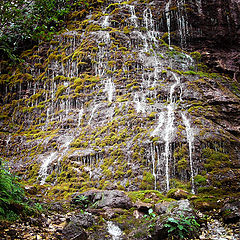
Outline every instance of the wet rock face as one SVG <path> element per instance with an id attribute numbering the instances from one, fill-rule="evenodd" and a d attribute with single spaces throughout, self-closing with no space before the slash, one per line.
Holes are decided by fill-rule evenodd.
<path id="1" fill-rule="evenodd" d="M 167 1 L 135 1 L 131 3 L 123 1 L 109 1 L 100 7 L 85 9 L 82 17 L 69 16 L 67 30 L 48 43 L 44 43 L 23 54 L 24 62 L 16 69 L 10 69 L 8 74 L 1 76 L 1 99 L 2 103 L 0 125 L 4 129 L 1 133 L 1 155 L 9 160 L 11 165 L 23 177 L 33 183 L 57 185 L 53 193 L 62 194 L 66 188 L 72 193 L 79 190 L 84 191 L 91 188 L 128 190 L 129 191 L 155 189 L 165 191 L 178 186 L 177 180 L 190 183 L 192 192 L 199 189 L 204 192 L 210 183 L 217 188 L 226 180 L 221 177 L 219 168 L 223 173 L 238 166 L 239 158 L 238 154 L 240 129 L 239 86 L 235 80 L 212 72 L 200 61 L 200 53 L 187 53 L 172 44 L 188 49 L 192 48 L 203 50 L 206 43 L 212 49 L 218 45 L 216 31 L 224 37 L 227 13 L 222 8 L 212 14 L 213 9 L 220 9 L 220 1 L 213 2 L 201 1 Z M 93 202 L 105 206 L 130 208 L 131 204 L 119 193 L 104 192 L 108 198 L 101 199 L 101 193 L 89 194 Z M 229 16 L 229 33 L 235 31 L 238 14 Z M 225 9 L 236 8 L 236 3 L 226 1 L 223 5 Z M 225 184 L 230 185 L 230 180 L 238 173 L 235 169 Z M 236 39 L 231 37 L 233 47 Z M 234 191 L 238 189 L 236 184 Z"/>
<path id="2" fill-rule="evenodd" d="M 200 1 L 187 1 L 193 10 L 189 14 L 188 20 L 191 25 L 189 46 L 202 52 L 206 52 L 203 55 L 208 64 L 216 69 L 226 73 L 231 73 L 232 77 L 235 74 L 236 79 L 240 77 L 239 68 L 240 62 L 239 58 L 240 54 L 239 51 L 240 33 L 239 29 L 240 15 L 240 2 L 237 0 L 204 0 Z"/>

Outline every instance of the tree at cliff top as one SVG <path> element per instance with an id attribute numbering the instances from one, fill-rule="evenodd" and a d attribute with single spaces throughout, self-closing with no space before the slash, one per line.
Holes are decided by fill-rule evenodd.
<path id="1" fill-rule="evenodd" d="M 1 15 L 0 16 L 0 52 L 1 57 L 6 57 L 12 60 L 17 60 L 17 54 L 24 50 L 32 46 L 36 41 L 41 40 L 47 40 L 51 38 L 62 25 L 65 17 L 74 3 L 76 4 L 82 1 L 68 0 L 17 0 L 11 1 L 3 0 L 0 6 Z"/>

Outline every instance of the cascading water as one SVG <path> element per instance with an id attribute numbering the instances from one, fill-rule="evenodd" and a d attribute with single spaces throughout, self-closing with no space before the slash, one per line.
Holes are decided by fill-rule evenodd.
<path id="1" fill-rule="evenodd" d="M 134 26 L 136 29 L 138 26 L 137 19 L 138 19 L 136 15 L 135 8 L 135 6 L 131 5 L 129 5 L 130 10 L 131 14 L 130 20 L 131 22 Z"/>
<path id="2" fill-rule="evenodd" d="M 145 103 L 143 98 L 141 101 L 139 99 L 139 95 L 136 93 L 134 97 L 135 108 L 136 108 L 137 113 L 144 112 L 145 112 Z M 142 96 L 143 97 L 144 99 L 144 96 Z"/>
<path id="3" fill-rule="evenodd" d="M 190 125 L 189 118 L 188 120 L 185 113 L 182 113 L 182 116 L 183 122 L 186 128 L 187 139 L 189 147 L 189 160 L 190 164 L 191 178 L 192 189 L 192 193 L 195 194 L 194 180 L 193 163 L 192 155 L 193 151 L 194 143 L 193 145 L 194 139 L 194 132 Z"/>
<path id="4" fill-rule="evenodd" d="M 180 41 L 181 47 L 185 47 L 187 43 L 187 36 L 189 35 L 188 22 L 186 18 L 186 12 L 185 8 L 186 4 L 185 5 L 185 0 L 181 0 L 177 2 L 178 11 L 177 12 L 178 16 L 177 18 L 178 24 L 178 28 L 180 37 Z"/>
<path id="5" fill-rule="evenodd" d="M 165 7 L 166 18 L 167 20 L 168 36 L 168 42 L 170 48 L 171 45 L 171 14 L 170 10 L 171 0 L 169 0 Z"/>
<path id="6" fill-rule="evenodd" d="M 81 108 L 78 115 L 78 127 L 80 127 L 81 122 L 84 110 L 85 109 Z"/>
<path id="7" fill-rule="evenodd" d="M 107 227 L 108 231 L 112 238 L 110 239 L 115 240 L 121 240 L 122 238 L 121 239 L 122 234 L 122 230 L 115 224 L 111 221 L 108 221 L 107 223 Z"/>
<path id="8" fill-rule="evenodd" d="M 113 98 L 114 90 L 115 92 L 115 87 L 114 83 L 113 83 L 111 78 L 109 78 L 106 82 L 104 91 L 107 92 L 108 97 L 108 101 L 111 102 L 112 102 Z"/>
<path id="9" fill-rule="evenodd" d="M 45 184 L 46 179 L 49 174 L 48 173 L 49 166 L 55 161 L 61 162 L 60 161 L 65 155 L 69 150 L 69 147 L 71 143 L 74 138 L 73 136 L 67 136 L 63 138 L 64 144 L 61 144 L 59 148 L 59 151 L 52 152 L 47 158 L 43 157 L 42 165 L 40 166 L 39 175 L 40 179 L 41 179 L 40 183 L 41 185 Z"/>
<path id="10" fill-rule="evenodd" d="M 172 73 L 176 81 L 170 88 L 169 99 L 168 98 L 169 103 L 167 107 L 167 118 L 166 125 L 163 138 L 165 142 L 165 155 L 164 153 L 165 159 L 165 164 L 166 184 L 166 190 L 168 191 L 170 187 L 169 184 L 169 161 L 171 157 L 170 144 L 173 137 L 174 131 L 175 130 L 174 125 L 174 121 L 175 117 L 174 113 L 175 109 L 175 101 L 173 95 L 177 86 L 180 84 L 180 80 L 176 76 L 174 73 Z"/>

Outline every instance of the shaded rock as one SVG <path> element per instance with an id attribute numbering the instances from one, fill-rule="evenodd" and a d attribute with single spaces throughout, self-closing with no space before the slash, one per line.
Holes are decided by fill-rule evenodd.
<path id="1" fill-rule="evenodd" d="M 83 214 L 79 213 L 81 214 L 77 214 L 72 216 L 68 219 L 67 218 L 67 222 L 80 226 L 84 228 L 87 228 L 92 226 L 94 222 L 94 217 L 90 214 L 86 214 L 88 213 Z"/>
<path id="2" fill-rule="evenodd" d="M 64 240 L 72 239 L 77 240 L 84 240 L 88 239 L 86 232 L 84 231 L 82 227 L 75 223 L 70 222 L 63 230 L 62 233 L 62 235 L 61 239 Z"/>
<path id="3" fill-rule="evenodd" d="M 221 210 L 221 214 L 225 223 L 235 223 L 239 221 L 240 219 L 240 202 L 236 200 L 237 201 L 229 202 L 231 203 L 226 203 Z"/>
<path id="4" fill-rule="evenodd" d="M 156 213 L 160 214 L 164 214 L 166 213 L 168 208 L 170 204 L 170 202 L 163 201 L 163 202 L 155 204 L 154 209 Z"/>
<path id="5" fill-rule="evenodd" d="M 84 198 L 80 196 L 84 196 L 87 200 L 88 202 L 88 206 L 90 206 L 94 208 L 102 208 L 106 207 L 113 208 L 119 208 L 128 209 L 132 207 L 133 205 L 130 198 L 122 191 L 116 190 L 103 190 L 105 191 L 97 190 L 89 190 L 89 191 L 79 194 L 74 194 L 72 198 L 73 198 L 72 203 L 78 204 L 77 203 L 77 198 Z"/>
<path id="6" fill-rule="evenodd" d="M 188 197 L 189 193 L 186 191 L 182 189 L 172 189 L 167 193 L 167 197 L 168 197 L 178 200 L 182 199 L 186 199 Z"/>
<path id="7" fill-rule="evenodd" d="M 67 219 L 68 224 L 63 228 L 62 233 L 62 238 L 60 239 L 70 239 L 83 240 L 88 239 L 87 233 L 83 230 L 85 229 L 92 226 L 94 222 L 94 219 L 92 215 L 90 214 L 76 214 Z"/>
<path id="8" fill-rule="evenodd" d="M 152 204 L 148 203 L 145 203 L 138 200 L 135 204 L 134 202 L 134 208 L 135 206 L 138 210 L 138 211 L 146 213 L 148 213 L 148 211 L 151 207 L 152 209 Z"/>

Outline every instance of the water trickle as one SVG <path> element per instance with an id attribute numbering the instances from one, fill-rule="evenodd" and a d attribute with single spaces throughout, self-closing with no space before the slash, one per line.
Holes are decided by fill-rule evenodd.
<path id="1" fill-rule="evenodd" d="M 156 163 L 155 156 L 155 152 L 153 142 L 151 145 L 151 150 L 150 148 L 151 153 L 152 169 L 152 174 L 154 177 L 154 188 L 156 191 L 157 187 L 157 177 L 156 170 L 156 166 L 155 161 Z"/>
<path id="2" fill-rule="evenodd" d="M 108 221 L 107 224 L 108 231 L 111 236 L 112 236 L 112 240 L 121 240 L 122 230 L 116 225 L 111 221 Z"/>
<path id="3" fill-rule="evenodd" d="M 51 153 L 48 157 L 43 159 L 42 164 L 39 171 L 39 176 L 41 180 L 40 183 L 41 185 L 45 184 L 46 179 L 48 175 L 48 169 L 51 163 L 52 163 L 57 160 L 59 163 L 67 152 L 68 152 L 71 141 L 72 143 L 73 137 L 74 136 L 66 136 L 64 140 L 65 143 L 61 145 L 61 146 L 58 153 L 57 151 Z"/>
<path id="4" fill-rule="evenodd" d="M 171 0 L 169 0 L 167 4 L 166 5 L 165 10 L 167 22 L 168 34 L 168 38 L 169 48 L 171 44 L 171 35 L 170 37 L 171 31 L 171 15 L 170 10 Z"/>
<path id="5" fill-rule="evenodd" d="M 58 154 L 58 152 L 52 152 L 47 158 L 43 160 L 42 164 L 39 171 L 39 175 L 41 179 L 41 180 L 40 184 L 42 185 L 44 184 L 46 179 L 48 175 L 47 169 L 48 171 L 48 166 L 57 158 Z"/>
<path id="6" fill-rule="evenodd" d="M 169 100 L 168 98 L 169 103 L 167 107 L 167 119 L 166 123 L 164 139 L 165 143 L 165 150 L 164 154 L 165 160 L 165 165 L 166 185 L 166 189 L 168 192 L 169 188 L 169 161 L 171 158 L 170 144 L 172 140 L 174 131 L 175 130 L 174 125 L 174 121 L 175 117 L 174 113 L 175 109 L 175 104 L 173 95 L 177 86 L 180 84 L 180 80 L 176 75 L 175 73 L 172 73 L 173 76 L 176 81 L 171 87 L 170 90 Z"/>
<path id="7" fill-rule="evenodd" d="M 154 21 L 153 19 L 151 10 L 148 8 L 144 10 L 143 14 L 143 18 L 145 25 L 146 29 L 149 30 L 154 30 Z"/>
<path id="8" fill-rule="evenodd" d="M 137 113 L 144 112 L 145 112 L 145 103 L 144 96 L 140 102 L 139 97 L 140 96 L 136 93 L 134 97 L 135 108 L 136 108 Z"/>
<path id="9" fill-rule="evenodd" d="M 202 1 L 200 0 L 196 0 L 196 1 L 198 8 L 198 12 L 201 16 L 202 12 L 203 14 L 202 9 Z"/>
<path id="10" fill-rule="evenodd" d="M 104 15 L 104 20 L 102 24 L 102 27 L 105 28 L 109 27 L 110 25 L 109 19 L 109 15 L 105 16 Z"/>
<path id="11" fill-rule="evenodd" d="M 151 134 L 151 136 L 158 136 L 160 135 L 160 131 L 165 121 L 165 116 L 164 112 L 161 112 L 159 115 L 158 125 L 157 126 Z"/>
<path id="12" fill-rule="evenodd" d="M 89 125 L 90 125 L 95 112 L 97 110 L 98 106 L 97 103 L 93 108 L 91 114 L 88 124 Z"/>
<path id="13" fill-rule="evenodd" d="M 130 20 L 136 29 L 138 26 L 137 19 L 138 19 L 135 12 L 135 6 L 133 5 L 129 5 L 130 11 L 131 13 Z"/>
<path id="14" fill-rule="evenodd" d="M 112 102 L 113 98 L 113 95 L 115 91 L 115 87 L 114 83 L 110 77 L 107 81 L 106 80 L 104 92 L 106 92 L 108 96 L 108 101 L 111 102 Z"/>
<path id="15" fill-rule="evenodd" d="M 189 159 L 190 163 L 191 179 L 192 189 L 192 193 L 195 194 L 194 180 L 193 163 L 192 156 L 194 145 L 193 146 L 194 138 L 194 132 L 190 125 L 190 121 L 189 120 L 186 116 L 185 113 L 182 113 L 182 116 L 183 122 L 186 128 L 187 139 L 189 147 Z"/>
<path id="16" fill-rule="evenodd" d="M 78 115 L 78 127 L 80 127 L 81 121 L 83 114 L 84 110 L 85 109 L 81 108 Z"/>
<path id="17" fill-rule="evenodd" d="M 179 0 L 177 4 L 178 9 L 177 14 L 178 25 L 178 29 L 180 37 L 180 42 L 182 47 L 186 46 L 187 42 L 187 36 L 189 35 L 188 22 L 186 16 L 185 4 L 185 0 Z"/>

